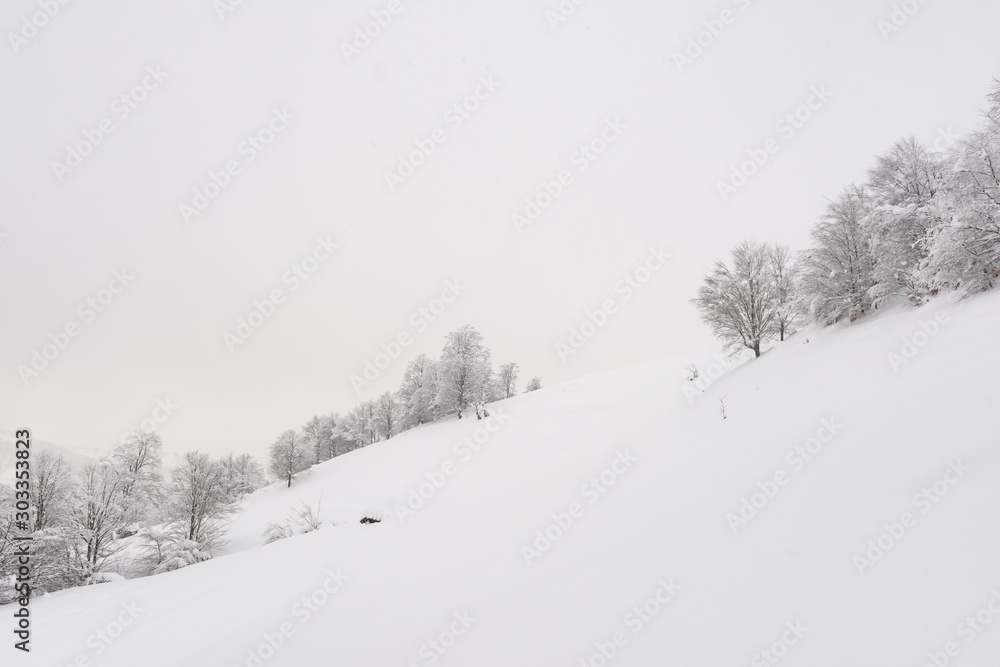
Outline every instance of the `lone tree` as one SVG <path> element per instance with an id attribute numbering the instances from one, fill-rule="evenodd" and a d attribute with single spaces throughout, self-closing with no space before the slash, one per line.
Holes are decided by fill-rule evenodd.
<path id="1" fill-rule="evenodd" d="M 531 379 L 528 383 L 525 389 L 526 394 L 528 392 L 535 391 L 542 388 L 541 379 L 536 376 Z"/>
<path id="2" fill-rule="evenodd" d="M 274 477 L 280 480 L 287 480 L 287 486 L 290 487 L 294 476 L 310 467 L 314 460 L 314 452 L 310 444 L 304 438 L 299 438 L 293 430 L 286 430 L 270 447 L 269 470 Z"/>
<path id="3" fill-rule="evenodd" d="M 778 328 L 779 312 L 779 298 L 771 266 L 771 253 L 767 245 L 752 240 L 743 242 L 733 250 L 733 269 L 718 261 L 711 274 L 706 277 L 697 297 L 693 302 L 701 313 L 702 318 L 712 329 L 715 335 L 731 349 L 747 348 L 753 350 L 756 358 L 760 356 L 761 346 L 773 338 Z"/>

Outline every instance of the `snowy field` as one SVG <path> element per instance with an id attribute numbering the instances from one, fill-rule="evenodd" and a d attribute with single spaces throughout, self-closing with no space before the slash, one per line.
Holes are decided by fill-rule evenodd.
<path id="1" fill-rule="evenodd" d="M 1000 650 L 1000 456 L 996 423 L 1000 294 L 987 294 L 955 305 L 941 298 L 920 309 L 882 311 L 858 324 L 806 329 L 751 363 L 725 370 L 716 358 L 666 360 L 553 386 L 493 405 L 491 418 L 432 423 L 319 465 L 289 488 L 277 483 L 252 495 L 228 527 L 228 554 L 164 575 L 56 592 L 32 603 L 34 635 L 28 664 L 132 667 L 305 665 L 412 666 L 788 665 L 809 667 L 996 666 Z M 302 502 L 320 510 L 322 529 L 265 545 L 262 534 L 270 523 L 286 521 Z M 689 382 L 686 367 L 694 361 L 700 378 Z"/>

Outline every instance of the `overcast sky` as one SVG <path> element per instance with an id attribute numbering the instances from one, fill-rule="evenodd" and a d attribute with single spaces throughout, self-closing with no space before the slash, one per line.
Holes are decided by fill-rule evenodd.
<path id="1" fill-rule="evenodd" d="M 971 129 L 993 76 L 1000 73 L 1000 4 L 983 0 L 929 0 L 892 33 L 878 23 L 893 16 L 892 2 L 589 0 L 564 17 L 557 2 L 326 2 L 245 0 L 236 8 L 206 0 L 70 2 L 35 18 L 44 2 L 7 0 L 0 11 L 2 83 L 0 177 L 0 429 L 32 428 L 36 437 L 77 449 L 105 450 L 121 433 L 169 403 L 171 413 L 159 426 L 167 451 L 262 452 L 282 432 L 322 412 L 349 410 L 358 400 L 397 388 L 407 361 L 422 351 L 437 356 L 447 332 L 469 322 L 482 332 L 497 362 L 518 361 L 524 381 L 537 374 L 548 385 L 591 373 L 715 346 L 689 302 L 707 268 L 745 237 L 803 246 L 825 199 L 864 175 L 874 156 L 907 134 L 932 144 L 942 131 Z M 608 298 L 618 309 L 578 352 L 562 360 L 555 346 Z M 411 342 L 371 385 L 356 393 L 350 377 L 401 333 Z M 722 200 L 717 183 L 772 138 L 777 148 L 743 186 Z M 238 346 L 224 337 L 275 289 L 282 297 L 272 315 Z M 631 298 L 618 284 L 661 248 L 672 256 Z M 413 314 L 439 297 L 451 280 L 460 293 L 426 328 Z M 531 224 L 518 228 L 512 220 L 547 184 L 556 195 Z M 430 153 L 409 176 L 386 179 L 418 142 Z M 22 376 L 51 336 L 65 344 L 38 375 Z M 690 63 L 677 60 L 707 22 L 718 33 Z M 814 107 L 792 132 L 778 121 L 808 102 Z M 374 17 L 383 21 L 368 44 L 356 37 Z M 290 272 L 297 265 L 315 270 L 305 282 Z"/>

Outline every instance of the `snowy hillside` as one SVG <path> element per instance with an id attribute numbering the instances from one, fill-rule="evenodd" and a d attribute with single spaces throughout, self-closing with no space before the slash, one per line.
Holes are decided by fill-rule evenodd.
<path id="1" fill-rule="evenodd" d="M 956 305 L 941 299 L 920 309 L 883 312 L 861 323 L 802 331 L 761 358 L 721 374 L 711 358 L 670 360 L 580 379 L 496 404 L 491 419 L 433 423 L 321 464 L 291 486 L 273 485 L 253 495 L 230 525 L 227 555 L 160 576 L 53 593 L 35 602 L 32 665 L 170 666 L 451 665 L 471 666 L 770 665 L 821 667 L 954 664 L 963 667 L 995 667 L 1000 651 L 1000 456 L 996 423 L 1000 294 L 987 294 Z M 301 503 L 321 508 L 322 530 L 264 545 L 262 535 L 269 523 L 285 521 Z M 685 366 L 697 360 L 699 380 L 688 381 Z M 362 525 L 360 519 L 374 514 L 383 522 Z"/>

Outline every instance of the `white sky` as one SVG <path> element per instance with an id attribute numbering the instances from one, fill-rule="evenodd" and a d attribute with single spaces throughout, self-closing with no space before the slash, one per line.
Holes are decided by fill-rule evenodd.
<path id="1" fill-rule="evenodd" d="M 973 0 L 930 0 L 897 32 L 884 39 L 876 23 L 892 14 L 892 3 L 867 0 L 821 3 L 781 0 L 717 3 L 590 0 L 553 30 L 544 14 L 559 2 L 409 2 L 350 64 L 338 46 L 388 4 L 245 0 L 221 21 L 210 0 L 69 2 L 16 52 L 9 39 L 40 6 L 28 0 L 6 0 L 1 11 L 0 184 L 0 429 L 32 428 L 36 437 L 74 448 L 105 449 L 122 431 L 152 415 L 158 398 L 179 406 L 159 428 L 169 451 L 262 452 L 283 429 L 299 426 L 315 413 L 349 410 L 359 399 L 349 378 L 401 331 L 414 334 L 413 342 L 361 398 L 396 389 L 407 361 L 420 352 L 438 354 L 448 331 L 470 322 L 484 334 L 497 362 L 518 361 L 524 382 L 535 374 L 548 383 L 715 345 L 689 303 L 704 272 L 735 243 L 749 236 L 803 246 L 826 197 L 862 177 L 876 154 L 909 133 L 931 144 L 940 129 L 967 130 L 974 124 L 992 76 L 1000 74 L 1000 4 Z M 620 308 L 579 353 L 562 362 L 554 349 L 589 310 L 613 296 Z M 716 193 L 716 182 L 771 136 L 782 148 L 725 204 Z M 524 234 L 517 234 L 509 216 L 565 168 L 574 181 Z M 251 338 L 230 354 L 222 337 L 275 287 L 287 298 Z M 231 159 L 242 169 L 204 212 L 185 225 L 177 208 Z M 383 173 L 439 126 L 448 139 L 393 193 Z M 26 388 L 16 369 L 70 321 L 80 325 L 79 333 Z M 736 18 L 693 64 L 678 72 L 672 56 L 725 8 Z M 671 262 L 628 302 L 613 288 L 659 245 L 672 254 Z M 314 249 L 318 236 L 330 237 L 342 247 L 294 293 L 281 276 Z M 447 279 L 458 279 L 468 289 L 422 334 L 410 324 L 410 315 L 441 292 Z M 115 129 L 60 183 L 51 166 L 107 117 Z M 579 172 L 572 155 L 616 117 L 628 127 L 586 171 Z M 76 309 L 124 267 L 136 278 L 91 322 Z M 789 140 L 774 125 L 807 100 L 814 85 L 834 94 Z M 277 107 L 295 117 L 251 163 L 238 146 L 268 123 Z M 500 85 L 459 128 L 448 124 L 444 112 L 475 90 L 482 75 Z M 167 76 L 126 118 L 114 102 L 158 66 Z"/>

